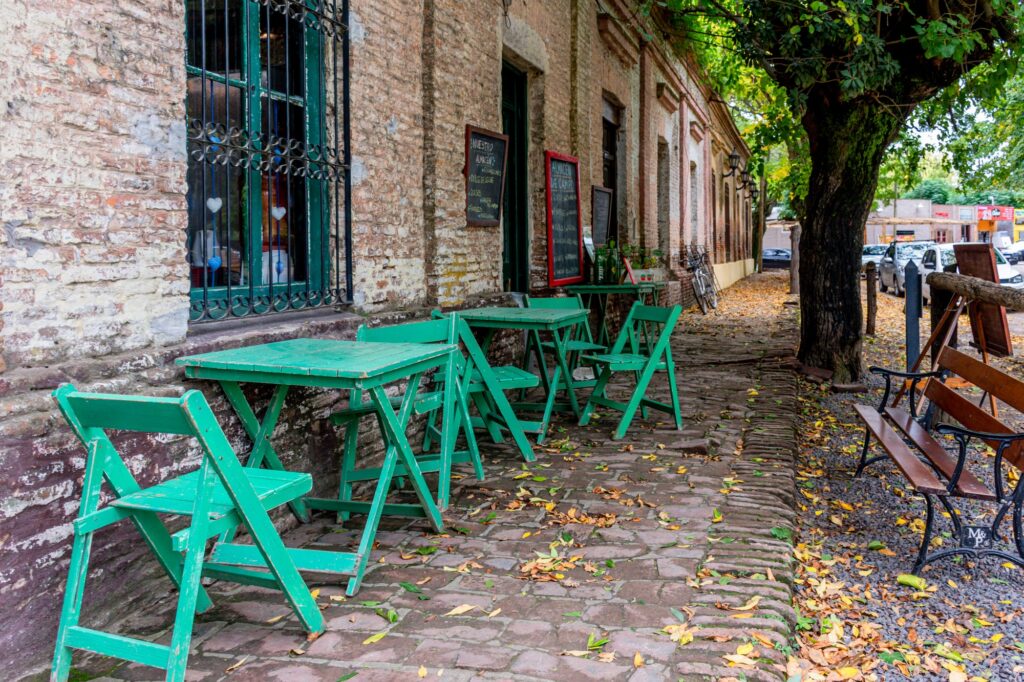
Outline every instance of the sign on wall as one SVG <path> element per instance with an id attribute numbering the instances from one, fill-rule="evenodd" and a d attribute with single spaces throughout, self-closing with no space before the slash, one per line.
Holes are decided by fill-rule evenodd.
<path id="1" fill-rule="evenodd" d="M 466 176 L 466 205 L 467 225 L 472 226 L 496 226 L 500 224 L 503 196 L 508 144 L 508 136 L 474 126 L 466 125 L 466 158 L 464 171 Z"/>
<path id="2" fill-rule="evenodd" d="M 613 190 L 595 185 L 592 189 L 592 205 L 593 239 L 595 245 L 600 246 L 604 245 L 608 242 L 613 206 Z"/>
<path id="3" fill-rule="evenodd" d="M 549 151 L 545 151 L 548 240 L 549 286 L 559 286 L 583 281 L 584 273 L 579 181 L 579 164 L 576 158 Z"/>

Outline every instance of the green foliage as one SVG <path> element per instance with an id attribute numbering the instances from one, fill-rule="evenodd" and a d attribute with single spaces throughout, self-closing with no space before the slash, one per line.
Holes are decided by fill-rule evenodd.
<path id="1" fill-rule="evenodd" d="M 951 203 L 950 198 L 956 196 L 955 191 L 949 181 L 942 179 L 928 179 L 920 182 L 911 190 L 902 195 L 903 198 L 918 199 L 928 199 L 937 204 L 947 204 Z"/>

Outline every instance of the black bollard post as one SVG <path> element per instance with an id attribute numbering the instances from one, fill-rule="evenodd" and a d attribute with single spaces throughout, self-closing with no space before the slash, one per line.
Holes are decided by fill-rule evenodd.
<path id="1" fill-rule="evenodd" d="M 915 261 L 910 260 L 904 268 L 905 281 L 906 353 L 906 370 L 910 372 L 920 353 L 920 319 L 922 315 L 922 296 L 920 272 Z"/>

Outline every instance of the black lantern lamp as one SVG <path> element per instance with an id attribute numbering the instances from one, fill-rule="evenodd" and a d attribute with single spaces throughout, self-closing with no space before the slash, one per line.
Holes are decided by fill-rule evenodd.
<path id="1" fill-rule="evenodd" d="M 756 186 L 751 188 L 750 192 L 752 200 L 756 202 L 760 193 L 760 191 Z"/>
<path id="2" fill-rule="evenodd" d="M 751 184 L 751 175 L 749 171 L 745 167 L 740 174 L 741 183 L 738 188 L 738 189 L 742 190 Z"/>
<path id="3" fill-rule="evenodd" d="M 728 163 L 730 170 L 727 174 L 723 175 L 723 177 L 729 177 L 735 174 L 739 168 L 741 161 L 740 155 L 735 148 L 734 148 L 728 156 Z"/>

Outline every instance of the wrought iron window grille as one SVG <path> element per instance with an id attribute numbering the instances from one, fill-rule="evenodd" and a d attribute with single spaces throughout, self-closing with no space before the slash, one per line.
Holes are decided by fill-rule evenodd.
<path id="1" fill-rule="evenodd" d="M 188 192 L 189 216 L 187 257 L 190 267 L 192 322 L 201 322 L 350 303 L 352 299 L 350 104 L 348 0 L 186 0 Z"/>

